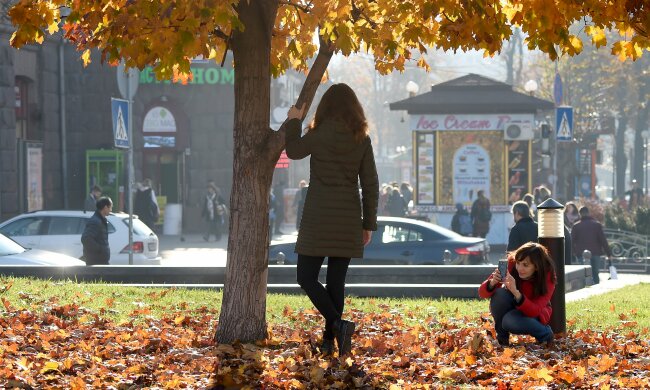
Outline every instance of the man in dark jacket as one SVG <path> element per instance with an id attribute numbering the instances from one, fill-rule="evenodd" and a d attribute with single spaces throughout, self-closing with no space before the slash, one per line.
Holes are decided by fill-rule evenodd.
<path id="1" fill-rule="evenodd" d="M 512 212 L 515 223 L 510 232 L 507 248 L 507 252 L 511 252 L 516 250 L 522 245 L 528 242 L 538 242 L 538 225 L 532 218 L 529 206 L 525 201 L 516 201 L 512 207 Z"/>
<path id="2" fill-rule="evenodd" d="M 610 257 L 612 256 L 606 237 L 605 237 L 602 225 L 591 216 L 588 208 L 584 206 L 579 209 L 580 220 L 574 224 L 571 233 L 573 252 L 577 257 L 582 256 L 583 250 L 589 250 L 592 255 L 591 260 L 592 278 L 594 284 L 599 284 L 599 278 L 598 272 L 602 264 L 601 257 L 605 254 Z"/>
<path id="3" fill-rule="evenodd" d="M 110 251 L 108 239 L 108 222 L 106 217 L 112 210 L 112 200 L 108 197 L 101 197 L 96 204 L 96 210 L 93 216 L 87 222 L 83 233 L 81 239 L 83 246 L 83 253 L 86 265 L 109 265 Z"/>

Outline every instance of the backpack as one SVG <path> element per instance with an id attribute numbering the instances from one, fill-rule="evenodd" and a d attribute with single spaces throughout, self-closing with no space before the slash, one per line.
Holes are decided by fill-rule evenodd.
<path id="1" fill-rule="evenodd" d="M 465 215 L 460 215 L 458 219 L 459 225 L 459 233 L 466 236 L 472 234 L 473 230 L 472 222 L 471 221 L 471 217 L 467 214 L 463 214 Z"/>

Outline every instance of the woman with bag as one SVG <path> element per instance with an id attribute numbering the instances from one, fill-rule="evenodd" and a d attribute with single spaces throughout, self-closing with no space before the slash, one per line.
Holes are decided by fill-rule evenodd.
<path id="1" fill-rule="evenodd" d="M 215 234 L 215 241 L 219 241 L 222 236 L 224 223 L 227 210 L 218 188 L 210 183 L 208 185 L 207 192 L 203 200 L 203 206 L 202 215 L 206 220 L 208 224 L 208 229 L 207 234 L 203 236 L 205 241 L 209 241 L 210 235 Z"/>
<path id="2" fill-rule="evenodd" d="M 286 155 L 292 159 L 301 159 L 311 155 L 310 164 L 310 178 L 295 251 L 298 255 L 297 280 L 325 320 L 321 353 L 333 354 L 335 338 L 340 356 L 351 352 L 351 340 L 355 327 L 354 323 L 343 319 L 345 278 L 351 258 L 362 258 L 364 246 L 370 242 L 372 231 L 377 230 L 378 177 L 366 118 L 362 107 L 353 90 L 347 84 L 335 84 L 326 91 L 318 106 L 313 120 L 308 127 L 305 135 L 301 137 L 301 122 L 304 116 L 304 108 L 291 107 L 288 113 L 286 140 Z M 326 256 L 328 260 L 326 286 L 321 285 L 317 277 Z M 361 186 L 361 200 L 359 190 L 359 182 Z"/>
<path id="3" fill-rule="evenodd" d="M 552 312 L 550 302 L 557 281 L 553 262 L 544 246 L 534 242 L 528 242 L 509 254 L 507 271 L 506 275 L 502 275 L 497 268 L 479 288 L 479 297 L 484 298 L 490 298 L 490 311 L 494 319 L 497 341 L 502 346 L 508 346 L 510 334 L 532 335 L 541 344 L 552 345 L 554 336 L 549 324 Z"/>

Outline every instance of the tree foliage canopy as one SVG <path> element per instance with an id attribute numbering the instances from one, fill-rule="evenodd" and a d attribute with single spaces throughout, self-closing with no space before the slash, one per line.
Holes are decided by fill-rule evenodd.
<path id="1" fill-rule="evenodd" d="M 279 5 L 272 37 L 271 72 L 276 75 L 289 68 L 306 69 L 308 60 L 317 52 L 316 31 L 345 55 L 355 52 L 369 52 L 374 55 L 377 70 L 384 74 L 394 70 L 403 70 L 406 61 L 414 60 L 426 70 L 429 66 L 422 55 L 430 47 L 453 50 L 479 49 L 490 55 L 500 51 L 503 41 L 510 37 L 513 26 L 520 26 L 526 34 L 529 48 L 538 48 L 554 59 L 561 54 L 573 55 L 582 52 L 583 42 L 580 36 L 571 33 L 569 28 L 576 23 L 583 25 L 589 39 L 599 47 L 608 43 L 605 30 L 612 28 L 621 34 L 611 47 L 611 53 L 623 59 L 640 57 L 644 49 L 650 49 L 650 8 L 644 0 L 606 2 L 599 0 L 480 0 L 468 1 L 446 0 L 354 0 L 282 0 Z M 65 35 L 82 53 L 84 63 L 90 62 L 90 49 L 100 49 L 103 61 L 113 63 L 125 59 L 127 66 L 142 68 L 153 63 L 158 77 L 167 78 L 188 73 L 191 58 L 202 56 L 220 61 L 228 49 L 233 30 L 244 28 L 237 14 L 236 0 L 92 0 L 21 0 L 8 12 L 16 28 L 10 43 L 17 48 L 33 42 L 42 42 L 46 34 L 55 34 L 61 25 Z M 69 7 L 70 14 L 62 20 L 62 7 Z"/>

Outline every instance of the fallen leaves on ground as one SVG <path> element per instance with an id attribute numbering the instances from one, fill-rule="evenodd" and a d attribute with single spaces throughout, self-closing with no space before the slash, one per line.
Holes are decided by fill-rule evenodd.
<path id="1" fill-rule="evenodd" d="M 504 349 L 496 345 L 489 315 L 459 319 L 433 318 L 414 326 L 405 325 L 401 314 L 386 307 L 376 313 L 351 312 L 349 317 L 357 323 L 352 355 L 342 357 L 325 357 L 319 354 L 320 331 L 284 325 L 274 325 L 269 330 L 269 339 L 257 344 L 216 345 L 212 340 L 218 318 L 216 310 L 205 308 L 193 312 L 170 309 L 168 316 L 160 319 L 149 318 L 141 308 L 134 310 L 130 322 L 114 323 L 75 304 L 61 305 L 44 302 L 29 309 L 13 307 L 9 301 L 3 300 L 5 311 L 0 319 L 0 384 L 6 388 L 60 388 L 77 389 L 108 388 L 117 389 L 162 388 L 339 389 L 415 389 L 469 387 L 504 389 L 545 388 L 650 388 L 650 349 L 647 330 L 639 334 L 627 331 L 625 327 L 605 332 L 590 330 L 572 331 L 551 349 L 541 348 L 529 337 L 512 338 L 513 345 Z M 320 317 L 312 310 L 298 310 L 286 309 L 282 315 L 293 324 L 319 323 Z"/>

